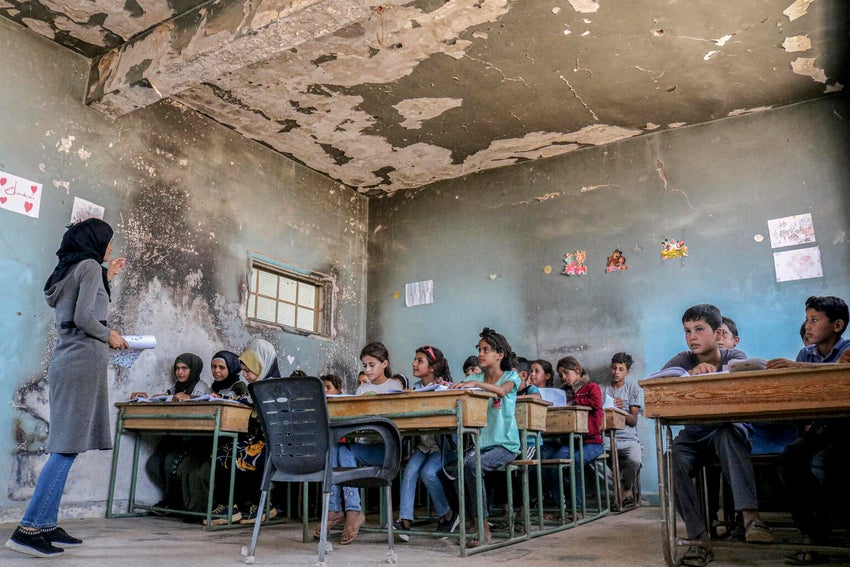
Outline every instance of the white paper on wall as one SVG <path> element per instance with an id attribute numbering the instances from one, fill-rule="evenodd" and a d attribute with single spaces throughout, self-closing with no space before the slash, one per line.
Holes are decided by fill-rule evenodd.
<path id="1" fill-rule="evenodd" d="M 70 220 L 70 224 L 74 224 L 90 218 L 95 218 L 103 220 L 105 208 L 101 206 L 75 196 Z"/>
<path id="2" fill-rule="evenodd" d="M 4 172 L 0 170 L 0 209 L 4 209 L 27 216 L 35 218 L 39 218 L 40 203 L 42 191 L 42 184 L 35 182 Z"/>
<path id="3" fill-rule="evenodd" d="M 768 227 L 771 244 L 771 248 L 777 248 L 808 243 L 816 241 L 812 218 L 811 214 L 803 214 L 768 220 Z"/>
<path id="4" fill-rule="evenodd" d="M 774 252 L 774 260 L 777 282 L 791 281 L 796 280 L 814 278 L 823 276 L 820 252 L 818 246 L 779 252 Z"/>
<path id="5" fill-rule="evenodd" d="M 405 292 L 406 306 L 409 307 L 419 305 L 434 303 L 433 288 L 433 280 L 424 281 L 407 284 L 405 284 Z"/>

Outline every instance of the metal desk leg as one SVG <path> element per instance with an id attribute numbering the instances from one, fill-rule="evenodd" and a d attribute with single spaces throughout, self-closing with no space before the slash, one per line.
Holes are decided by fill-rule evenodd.
<path id="1" fill-rule="evenodd" d="M 123 431 L 123 409 L 119 410 L 118 423 L 116 429 L 112 460 L 108 496 L 106 508 L 106 518 L 113 518 L 113 510 L 114 496 L 120 448 L 120 443 Z"/>
<path id="2" fill-rule="evenodd" d="M 613 494 L 618 510 L 622 510 L 623 505 L 622 500 L 621 482 L 618 452 L 616 442 L 616 430 L 612 429 L 609 432 L 611 452 L 611 460 L 612 480 Z"/>
<path id="3" fill-rule="evenodd" d="M 662 518 L 662 538 L 664 559 L 668 567 L 673 567 L 677 566 L 676 555 L 676 526 L 673 488 L 671 483 L 672 469 L 672 458 L 671 454 L 672 434 L 668 425 L 665 440 L 664 430 L 665 426 L 657 419 L 655 425 L 656 433 L 656 447 L 659 476 L 659 496 Z"/>

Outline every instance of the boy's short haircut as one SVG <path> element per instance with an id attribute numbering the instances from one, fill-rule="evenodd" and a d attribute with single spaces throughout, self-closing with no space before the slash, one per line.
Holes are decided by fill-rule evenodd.
<path id="1" fill-rule="evenodd" d="M 531 365 L 528 359 L 524 357 L 516 357 L 515 364 L 515 368 L 518 373 L 525 372 L 527 373 L 530 372 L 530 367 Z"/>
<path id="2" fill-rule="evenodd" d="M 707 323 L 711 328 L 713 332 L 719 329 L 722 323 L 722 316 L 720 311 L 716 306 L 709 304 L 698 304 L 687 309 L 682 316 L 682 323 L 699 321 L 701 320 Z"/>
<path id="3" fill-rule="evenodd" d="M 723 316 L 722 319 L 722 324 L 725 324 L 729 329 L 733 337 L 739 337 L 737 326 L 735 322 L 729 317 Z"/>
<path id="4" fill-rule="evenodd" d="M 323 382 L 327 381 L 331 383 L 337 391 L 342 391 L 342 381 L 340 377 L 334 374 L 327 374 L 322 376 L 321 376 L 320 380 Z"/>
<path id="5" fill-rule="evenodd" d="M 811 309 L 822 312 L 829 318 L 830 322 L 834 322 L 840 319 L 844 322 L 844 326 L 838 334 L 841 335 L 846 327 L 850 318 L 848 311 L 848 307 L 843 299 L 833 296 L 811 296 L 806 301 L 805 306 L 806 310 Z"/>
<path id="6" fill-rule="evenodd" d="M 805 345 L 806 341 L 806 331 L 805 326 L 806 328 L 806 323 L 805 321 L 801 324 L 800 331 L 800 336 L 804 343 Z"/>
<path id="7" fill-rule="evenodd" d="M 624 364 L 629 371 L 633 363 L 633 358 L 627 353 L 623 352 L 619 352 L 612 356 L 611 364 Z"/>

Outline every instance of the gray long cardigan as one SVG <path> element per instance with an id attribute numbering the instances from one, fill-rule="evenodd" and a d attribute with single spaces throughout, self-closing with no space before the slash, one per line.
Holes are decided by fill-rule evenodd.
<path id="1" fill-rule="evenodd" d="M 48 453 L 78 453 L 90 450 L 112 448 L 108 400 L 107 368 L 109 329 L 99 321 L 106 321 L 109 298 L 103 284 L 101 265 L 96 260 L 86 259 L 74 266 L 65 278 L 45 291 L 46 302 L 55 310 L 58 340 L 48 371 L 50 415 L 47 449 Z"/>

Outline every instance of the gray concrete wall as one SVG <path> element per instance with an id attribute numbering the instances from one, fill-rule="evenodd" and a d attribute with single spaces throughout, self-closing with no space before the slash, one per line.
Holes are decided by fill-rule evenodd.
<path id="1" fill-rule="evenodd" d="M 205 359 L 204 379 L 210 382 L 209 357 L 223 347 L 239 352 L 253 336 L 262 336 L 276 345 L 284 375 L 299 367 L 312 374 L 332 370 L 350 375 L 360 365 L 357 356 L 365 326 L 366 199 L 182 107 L 165 102 L 114 121 L 82 105 L 88 61 L 0 19 L 0 71 L 4 86 L 0 106 L 0 170 L 44 184 L 40 216 L 35 219 L 0 209 L 0 332 L 4 364 L 0 386 L 4 402 L 0 408 L 0 521 L 18 521 L 42 462 L 48 412 L 45 374 L 53 343 L 53 313 L 44 302 L 41 289 L 56 260 L 55 256 L 75 195 L 106 207 L 105 218 L 116 229 L 115 256 L 127 256 L 127 270 L 115 279 L 110 321 L 125 332 L 155 334 L 160 344 L 155 351 L 144 353 L 131 370 L 109 370 L 112 401 L 124 401 L 133 390 L 164 391 L 175 355 L 189 351 Z M 289 264 L 335 276 L 337 285 L 336 338 L 327 341 L 245 324 L 248 253 L 253 251 Z M 101 515 L 106 497 L 111 451 L 81 455 L 71 474 L 62 510 L 67 515 Z M 159 494 L 143 481 L 140 496 L 143 501 L 157 501 Z M 129 460 L 124 461 L 118 489 L 126 494 Z"/>
<path id="2" fill-rule="evenodd" d="M 480 330 L 486 324 L 504 333 L 521 356 L 556 360 L 574 354 L 600 383 L 606 380 L 611 354 L 628 351 L 636 360 L 631 379 L 639 379 L 660 368 L 672 355 L 686 348 L 679 317 L 692 304 L 710 302 L 737 321 L 742 338 L 740 347 L 752 357 L 794 357 L 801 346 L 798 330 L 804 318 L 804 300 L 811 295 L 837 295 L 850 300 L 848 229 L 850 163 L 847 159 L 850 99 L 844 96 L 642 137 L 547 160 L 484 173 L 372 201 L 370 215 L 368 337 L 387 343 L 395 370 L 407 372 L 416 346 L 432 344 L 446 351 L 456 377 L 466 356 L 473 354 Z M 767 219 L 811 212 L 825 277 L 781 283 L 776 282 Z M 435 304 L 405 308 L 404 284 L 433 278 Z M 641 426 L 645 444 L 644 492 L 656 491 L 653 428 L 644 420 Z M 587 276 L 562 276 L 564 253 L 578 249 L 587 250 Z M 689 247 L 688 258 L 661 261 L 660 244 L 664 238 L 683 239 Z M 623 251 L 630 267 L 626 272 L 604 273 L 606 258 L 616 247 Z"/>

